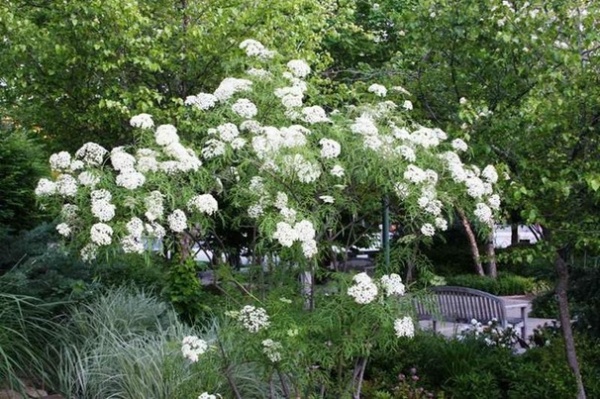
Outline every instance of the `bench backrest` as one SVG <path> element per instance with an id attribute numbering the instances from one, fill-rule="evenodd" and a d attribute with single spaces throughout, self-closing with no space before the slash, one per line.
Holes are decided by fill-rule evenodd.
<path id="1" fill-rule="evenodd" d="M 464 287 L 442 286 L 431 287 L 432 296 L 431 301 L 423 300 L 416 301 L 415 305 L 418 317 L 431 317 L 448 321 L 457 322 L 470 322 L 473 318 L 482 323 L 486 323 L 494 319 L 501 323 L 506 320 L 506 312 L 504 304 L 500 298 L 488 293 L 481 291 Z"/>

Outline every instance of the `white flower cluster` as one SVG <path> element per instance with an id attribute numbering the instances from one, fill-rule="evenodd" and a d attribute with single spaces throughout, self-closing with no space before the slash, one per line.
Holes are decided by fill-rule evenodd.
<path id="1" fill-rule="evenodd" d="M 72 197 L 76 195 L 78 188 L 77 184 L 77 180 L 72 176 L 68 174 L 60 174 L 56 180 L 55 185 L 55 189 L 56 193 L 64 197 Z"/>
<path id="2" fill-rule="evenodd" d="M 173 231 L 179 233 L 183 232 L 187 227 L 187 218 L 184 212 L 180 209 L 176 209 L 169 215 L 167 219 L 169 224 L 169 228 Z"/>
<path id="3" fill-rule="evenodd" d="M 387 90 L 385 86 L 378 84 L 373 84 L 369 86 L 368 91 L 369 92 L 373 93 L 378 96 L 383 97 L 385 97 L 387 94 Z"/>
<path id="4" fill-rule="evenodd" d="M 162 218 L 164 211 L 163 198 L 163 194 L 159 191 L 156 190 L 151 192 L 144 198 L 144 202 L 146 210 L 145 216 L 148 220 L 152 222 L 158 219 Z"/>
<path id="5" fill-rule="evenodd" d="M 312 258 L 318 251 L 316 240 L 315 241 L 316 232 L 312 223 L 307 220 L 303 220 L 296 223 L 293 227 L 290 223 L 283 221 L 277 223 L 277 228 L 273 235 L 273 239 L 277 240 L 283 247 L 291 247 L 298 240 L 301 244 L 305 258 Z M 289 210 L 289 208 L 282 208 L 282 214 L 284 210 Z"/>
<path id="6" fill-rule="evenodd" d="M 97 255 L 98 247 L 96 244 L 92 243 L 88 243 L 81 249 L 80 254 L 81 258 L 83 262 L 90 262 L 96 259 Z"/>
<path id="7" fill-rule="evenodd" d="M 61 151 L 61 152 L 51 155 L 49 160 L 51 169 L 53 171 L 60 171 L 69 169 L 71 165 L 71 157 L 69 153 L 65 151 Z"/>
<path id="8" fill-rule="evenodd" d="M 66 223 L 61 223 L 56 226 L 56 228 L 57 232 L 61 235 L 65 237 L 68 237 L 71 233 L 71 227 Z"/>
<path id="9" fill-rule="evenodd" d="M 378 292 L 378 287 L 373 281 L 370 276 L 363 272 L 355 275 L 353 279 L 354 283 L 348 290 L 348 295 L 354 298 L 355 302 L 359 304 L 367 304 L 373 302 L 377 298 Z"/>
<path id="10" fill-rule="evenodd" d="M 218 98 L 214 95 L 210 93 L 200 93 L 196 95 L 187 96 L 184 102 L 185 105 L 192 106 L 204 111 L 208 110 L 214 107 L 218 101 Z"/>
<path id="11" fill-rule="evenodd" d="M 329 139 L 324 138 L 319 141 L 319 143 L 321 146 L 321 157 L 326 159 L 330 159 L 335 158 L 339 156 L 341 151 L 341 145 L 337 141 Z"/>
<path id="12" fill-rule="evenodd" d="M 479 220 L 479 221 L 483 223 L 491 226 L 493 223 L 493 214 L 492 210 L 489 206 L 484 203 L 477 203 L 476 205 L 476 209 L 474 210 L 474 214 Z"/>
<path id="13" fill-rule="evenodd" d="M 104 223 L 97 223 L 92 225 L 90 231 L 90 238 L 93 243 L 99 246 L 106 246 L 111 244 L 112 240 L 113 229 L 108 225 Z"/>
<path id="14" fill-rule="evenodd" d="M 78 175 L 77 179 L 79 183 L 80 184 L 85 187 L 89 187 L 93 189 L 100 181 L 100 177 L 96 175 L 94 171 L 91 171 L 87 170 L 82 172 Z"/>
<path id="15" fill-rule="evenodd" d="M 410 317 L 406 316 L 401 319 L 396 319 L 394 322 L 394 327 L 395 333 L 397 337 L 409 337 L 409 338 L 413 337 L 415 333 L 415 329 L 413 321 Z"/>
<path id="16" fill-rule="evenodd" d="M 84 163 L 90 166 L 97 166 L 101 165 L 105 156 L 109 153 L 106 149 L 101 146 L 97 144 L 92 142 L 88 142 L 81 147 L 75 154 L 76 157 L 82 159 Z"/>
<path id="17" fill-rule="evenodd" d="M 111 193 L 107 190 L 101 189 L 92 191 L 90 195 L 91 197 L 91 211 L 94 217 L 98 219 L 102 222 L 106 222 L 112 220 L 115 215 L 116 206 L 110 202 L 112 198 Z"/>
<path id="18" fill-rule="evenodd" d="M 242 326 L 252 333 L 256 333 L 262 329 L 269 327 L 270 323 L 268 314 L 264 308 L 259 308 L 249 305 L 247 305 L 242 308 L 237 316 L 238 321 L 242 322 Z"/>
<path id="19" fill-rule="evenodd" d="M 345 172 L 344 168 L 341 165 L 337 164 L 339 165 L 334 165 L 330 171 L 330 174 L 336 177 L 340 178 L 344 176 Z"/>
<path id="20" fill-rule="evenodd" d="M 214 92 L 214 96 L 220 101 L 222 102 L 226 101 L 231 98 L 234 94 L 239 92 L 251 90 L 252 81 L 245 79 L 241 79 L 229 77 L 223 80 L 218 87 Z"/>
<path id="21" fill-rule="evenodd" d="M 56 186 L 55 182 L 45 178 L 41 178 L 38 182 L 38 183 L 34 191 L 35 195 L 39 197 L 44 197 L 54 195 L 56 192 Z"/>
<path id="22" fill-rule="evenodd" d="M 273 58 L 275 52 L 269 50 L 261 43 L 256 40 L 252 39 L 246 39 L 240 43 L 239 48 L 245 51 L 248 57 L 256 57 L 260 59 L 268 59 Z"/>
<path id="23" fill-rule="evenodd" d="M 134 217 L 129 221 L 127 222 L 126 227 L 128 234 L 122 237 L 121 242 L 122 249 L 126 253 L 136 253 L 141 254 L 144 250 L 144 245 L 142 239 L 142 235 L 144 231 L 144 224 L 140 218 Z"/>
<path id="24" fill-rule="evenodd" d="M 290 71 L 295 77 L 300 78 L 304 78 L 310 74 L 311 70 L 310 66 L 303 60 L 292 60 L 287 63 L 287 66 Z"/>
<path id="25" fill-rule="evenodd" d="M 405 286 L 402 282 L 402 278 L 396 273 L 391 273 L 390 275 L 386 275 L 382 276 L 380 280 L 380 284 L 384 291 L 387 296 L 401 296 L 405 294 Z"/>
<path id="26" fill-rule="evenodd" d="M 182 346 L 181 350 L 184 357 L 194 363 L 198 361 L 200 355 L 204 354 L 208 350 L 208 346 L 207 342 L 203 340 L 196 336 L 185 336 L 182 342 Z"/>
<path id="27" fill-rule="evenodd" d="M 252 119 L 257 115 L 258 111 L 256 105 L 249 100 L 243 98 L 237 100 L 231 107 L 232 111 L 243 118 L 248 119 Z"/>
<path id="28" fill-rule="evenodd" d="M 144 129 L 150 129 L 154 127 L 154 123 L 151 115 L 144 113 L 133 116 L 130 120 L 130 124 L 132 127 Z"/>
<path id="29" fill-rule="evenodd" d="M 198 399 L 216 399 L 221 398 L 221 395 L 218 395 L 210 394 L 207 392 L 203 392 L 199 397 L 198 395 Z"/>
<path id="30" fill-rule="evenodd" d="M 275 363 L 281 361 L 281 353 L 282 345 L 280 342 L 270 339 L 266 339 L 262 341 L 263 348 L 263 352 L 268 358 L 271 362 Z"/>
<path id="31" fill-rule="evenodd" d="M 192 197 L 187 203 L 187 206 L 190 211 L 196 211 L 210 215 L 213 215 L 218 209 L 218 203 L 216 199 L 210 194 L 203 194 Z"/>
<path id="32" fill-rule="evenodd" d="M 464 152 L 468 150 L 468 146 L 466 142 L 464 140 L 460 139 L 456 138 L 458 139 L 454 139 L 451 144 L 452 144 L 453 149 L 456 151 Z"/>
<path id="33" fill-rule="evenodd" d="M 287 175 L 294 176 L 302 183 L 313 183 L 321 176 L 321 170 L 319 164 L 315 162 L 311 162 L 307 160 L 300 154 L 292 155 L 285 155 L 282 160 L 283 167 L 282 172 Z"/>
<path id="34" fill-rule="evenodd" d="M 325 122 L 330 122 L 330 120 L 327 116 L 326 112 L 322 107 L 318 106 L 313 106 L 311 107 L 306 107 L 302 109 L 302 119 L 309 124 L 313 124 Z"/>

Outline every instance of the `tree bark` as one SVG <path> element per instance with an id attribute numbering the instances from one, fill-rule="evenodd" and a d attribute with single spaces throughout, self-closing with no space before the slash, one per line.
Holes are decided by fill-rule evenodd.
<path id="1" fill-rule="evenodd" d="M 519 236 L 518 231 L 519 225 L 516 223 L 512 223 L 511 226 L 511 246 L 517 246 L 519 243 Z"/>
<path id="2" fill-rule="evenodd" d="M 561 327 L 565 342 L 565 350 L 568 363 L 575 377 L 577 386 L 577 399 L 586 399 L 586 394 L 577 357 L 570 316 L 567 293 L 568 285 L 568 268 L 567 264 L 559 252 L 555 259 L 555 268 L 558 277 L 556 285 L 556 293 L 558 298 L 559 312 L 559 316 Z"/>
<path id="3" fill-rule="evenodd" d="M 462 224 L 465 230 L 468 239 L 471 252 L 476 272 L 480 276 L 485 276 L 477 243 L 475 235 L 472 229 L 469 221 L 466 215 L 462 209 L 457 209 Z"/>
<path id="4" fill-rule="evenodd" d="M 497 278 L 497 264 L 496 260 L 494 243 L 493 236 L 493 231 L 488 238 L 486 245 L 487 267 L 487 275 L 492 278 Z"/>

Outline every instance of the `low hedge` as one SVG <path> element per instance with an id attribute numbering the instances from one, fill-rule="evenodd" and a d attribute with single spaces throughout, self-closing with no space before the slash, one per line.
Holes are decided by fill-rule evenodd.
<path id="1" fill-rule="evenodd" d="M 549 285 L 543 281 L 539 281 L 531 277 L 525 277 L 508 273 L 500 273 L 496 279 L 487 276 L 467 275 L 458 275 L 446 277 L 447 285 L 466 287 L 476 289 L 500 296 L 509 295 L 519 295 L 539 293 L 548 289 Z"/>

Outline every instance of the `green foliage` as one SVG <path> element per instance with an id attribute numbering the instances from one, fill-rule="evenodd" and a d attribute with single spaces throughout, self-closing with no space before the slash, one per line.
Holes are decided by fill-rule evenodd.
<path id="1" fill-rule="evenodd" d="M 47 156 L 37 137 L 33 134 L 11 126 L 3 120 L 0 123 L 0 174 L 1 178 L 0 191 L 0 229 L 7 229 L 13 232 L 29 229 L 36 225 L 43 216 L 43 212 L 39 211 L 33 189 L 40 178 L 49 172 L 45 162 Z"/>
<path id="2" fill-rule="evenodd" d="M 367 378 L 377 382 L 379 389 L 387 386 L 387 391 L 392 392 L 392 387 L 397 384 L 397 374 L 402 373 L 409 376 L 413 367 L 419 370 L 419 385 L 430 391 L 436 392 L 443 391 L 450 398 L 532 398 L 541 399 L 551 397 L 570 399 L 575 388 L 574 380 L 567 365 L 561 338 L 555 339 L 546 346 L 529 349 L 524 354 L 514 355 L 510 350 L 494 346 L 488 346 L 478 340 L 467 339 L 462 341 L 429 334 L 419 334 L 409 343 L 396 351 L 386 353 L 373 360 L 372 367 Z M 598 350 L 581 336 L 576 340 L 587 347 L 589 351 L 581 357 L 591 359 Z M 589 366 L 588 373 L 594 373 L 597 369 L 597 360 L 587 363 L 584 359 L 584 370 Z M 589 388 L 595 383 L 590 381 Z"/>
<path id="3" fill-rule="evenodd" d="M 509 295 L 514 295 L 533 294 L 539 292 L 540 288 L 547 288 L 548 284 L 539 283 L 536 279 L 529 277 L 525 277 L 508 273 L 500 273 L 496 279 L 485 276 L 478 276 L 473 274 L 467 275 L 446 276 L 447 285 L 467 287 L 476 289 L 500 296 Z"/>
<path id="4" fill-rule="evenodd" d="M 316 63 L 327 63 L 327 54 L 318 52 L 325 30 L 344 21 L 334 14 L 336 6 L 334 1 L 299 0 L 276 0 L 265 3 L 243 0 L 185 1 L 181 2 L 140 0 L 124 2 L 118 0 L 98 1 L 80 0 L 57 4 L 36 4 L 20 0 L 1 4 L 0 10 L 0 34 L 4 39 L 0 46 L 3 56 L 0 63 L 5 85 L 0 92 L 0 107 L 22 126 L 35 126 L 42 129 L 52 148 L 75 150 L 88 140 L 107 145 L 130 143 L 134 140 L 125 123 L 131 115 L 143 112 L 164 113 L 167 121 L 177 117 L 167 109 L 184 98 L 212 87 L 227 74 L 243 71 L 247 65 L 237 59 L 238 44 L 250 35 L 268 46 L 277 46 L 279 52 L 287 57 L 307 57 Z"/>
<path id="5" fill-rule="evenodd" d="M 4 277 L 0 277 L 0 385 L 8 386 L 19 391 L 23 389 L 22 378 L 27 378 L 37 382 L 44 379 L 46 371 L 51 363 L 50 359 L 45 356 L 45 350 L 54 343 L 54 339 L 60 330 L 59 326 L 51 320 L 51 315 L 49 311 L 51 304 L 34 298 L 6 293 Z"/>
<path id="6" fill-rule="evenodd" d="M 194 397 L 208 388 L 220 389 L 221 380 L 217 364 L 206 361 L 199 365 L 189 365 L 181 355 L 181 340 L 186 336 L 200 333 L 178 321 L 175 313 L 171 307 L 154 296 L 122 289 L 107 292 L 87 305 L 73 309 L 65 346 L 58 346 L 54 365 L 49 380 L 49 386 L 66 397 L 93 398 L 121 397 L 136 398 L 179 398 Z M 206 339 L 211 342 L 211 331 L 201 334 Z M 197 372 L 201 366 L 202 373 Z"/>
<path id="7" fill-rule="evenodd" d="M 206 299 L 206 295 L 203 291 L 199 277 L 199 273 L 200 269 L 194 259 L 188 258 L 187 260 L 173 264 L 169 268 L 166 278 L 166 283 L 164 289 L 164 294 L 169 301 L 183 318 L 188 321 L 197 321 L 209 310 L 205 304 Z"/>

